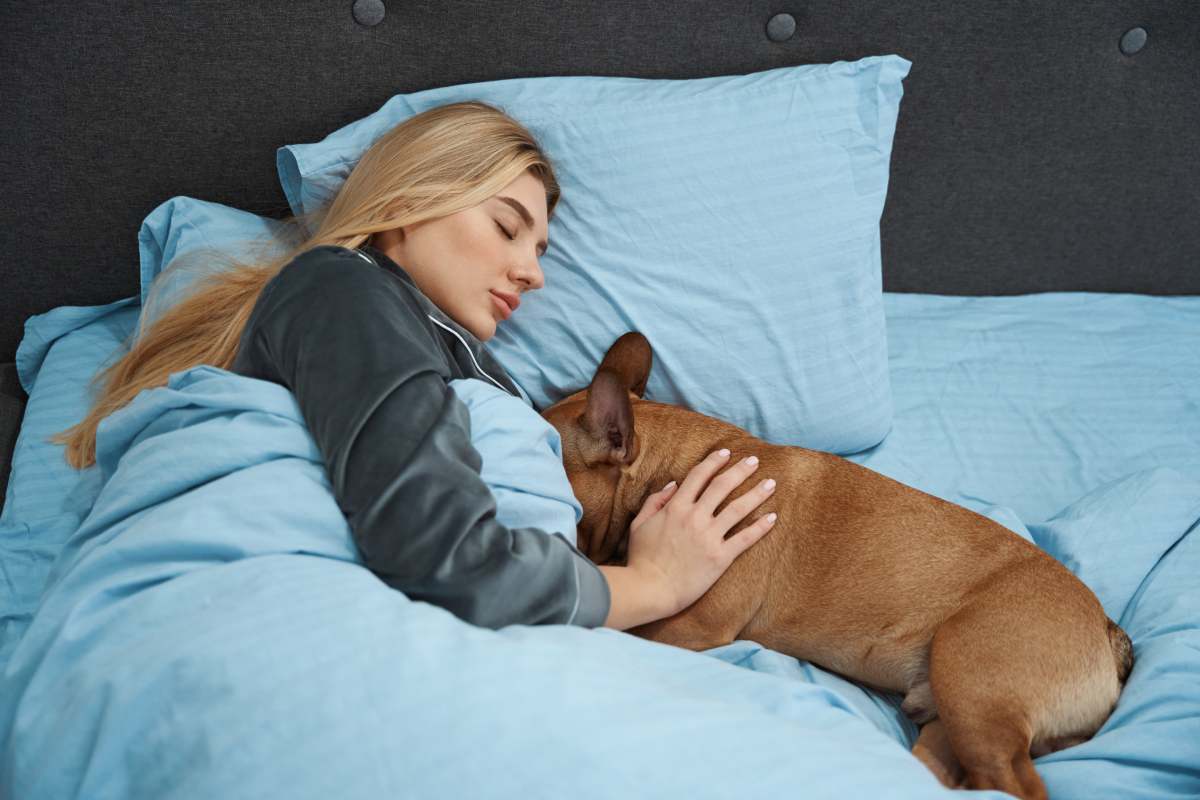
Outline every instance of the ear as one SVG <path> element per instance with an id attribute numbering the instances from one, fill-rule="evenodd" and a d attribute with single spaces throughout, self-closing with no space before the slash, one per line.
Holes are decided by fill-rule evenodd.
<path id="1" fill-rule="evenodd" d="M 652 365 L 652 350 L 646 337 L 638 332 L 630 331 L 619 337 L 610 347 L 597 370 L 596 375 L 605 370 L 614 373 L 622 384 L 639 398 L 643 397 Z"/>
<path id="2" fill-rule="evenodd" d="M 639 445 L 634 428 L 633 417 L 628 387 L 617 373 L 602 368 L 594 377 L 587 391 L 587 406 L 578 421 L 590 438 L 589 462 L 602 461 L 617 465 L 628 465 L 636 459 Z"/>

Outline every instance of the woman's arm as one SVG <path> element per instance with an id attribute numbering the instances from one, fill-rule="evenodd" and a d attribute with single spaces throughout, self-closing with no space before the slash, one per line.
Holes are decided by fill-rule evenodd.
<path id="1" fill-rule="evenodd" d="M 325 246 L 308 251 L 286 266 L 264 289 L 243 334 L 233 371 L 283 384 L 292 391 L 323 459 L 333 492 L 349 524 L 364 564 L 389 585 L 410 597 L 444 607 L 468 622 L 495 629 L 510 624 L 558 623 L 597 627 L 609 616 L 609 587 L 602 572 L 563 536 L 531 528 L 509 528 L 497 521 L 495 500 L 480 476 L 482 459 L 471 443 L 469 410 L 446 383 L 451 377 L 442 343 L 417 301 L 399 280 L 344 248 Z"/>
<path id="2" fill-rule="evenodd" d="M 608 583 L 611 600 L 609 612 L 602 626 L 620 630 L 624 630 L 659 619 L 669 615 L 669 606 L 660 585 L 645 578 L 633 568 L 626 566 L 598 566 Z"/>

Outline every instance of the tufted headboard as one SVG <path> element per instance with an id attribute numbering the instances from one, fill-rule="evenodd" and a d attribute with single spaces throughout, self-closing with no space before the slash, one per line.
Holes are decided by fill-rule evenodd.
<path id="1" fill-rule="evenodd" d="M 393 0 L 149 3 L 44 0 L 0 5 L 0 94 L 7 108 L 0 134 L 4 192 L 0 202 L 0 417 L 18 416 L 22 392 L 11 367 L 25 318 L 61 305 L 95 305 L 138 294 L 138 225 L 151 210 L 173 195 L 189 195 L 276 217 L 288 212 L 275 170 L 276 147 L 314 140 L 375 110 L 393 94 L 452 84 L 522 76 L 579 74 L 663 78 L 705 77 L 895 53 L 912 61 L 895 136 L 889 192 L 881 223 L 884 287 L 887 291 L 983 295 L 1075 290 L 1200 295 L 1200 4 L 1191 0 L 1049 0 L 1020 3 L 864 0 L 637 2 L 633 0 L 418 3 Z M 0 425 L 0 459 L 6 466 L 16 425 Z"/>

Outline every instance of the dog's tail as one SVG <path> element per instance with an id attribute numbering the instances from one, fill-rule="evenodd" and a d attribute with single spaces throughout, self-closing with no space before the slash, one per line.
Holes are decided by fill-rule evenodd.
<path id="1" fill-rule="evenodd" d="M 1119 682 L 1123 687 L 1132 669 L 1134 661 L 1132 642 L 1124 630 L 1109 618 L 1107 624 L 1108 637 L 1114 656 Z"/>

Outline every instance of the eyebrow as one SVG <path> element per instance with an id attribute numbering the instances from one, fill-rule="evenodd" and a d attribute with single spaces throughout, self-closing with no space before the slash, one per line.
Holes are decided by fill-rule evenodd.
<path id="1" fill-rule="evenodd" d="M 507 203 L 516 210 L 521 217 L 526 226 L 532 231 L 535 223 L 530 213 L 524 205 L 516 199 L 506 196 L 497 196 L 496 199 Z M 539 255 L 544 255 L 548 246 L 547 241 L 543 240 L 538 242 L 540 249 Z"/>

